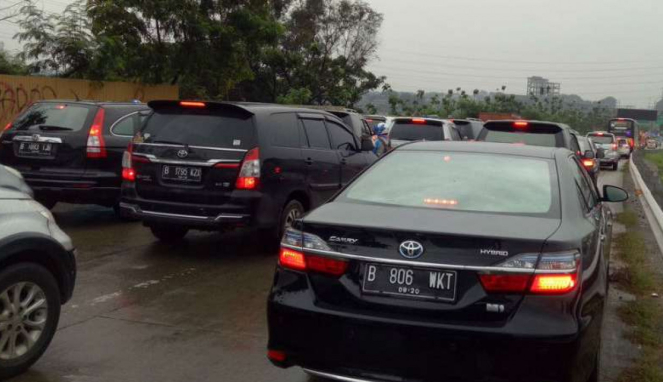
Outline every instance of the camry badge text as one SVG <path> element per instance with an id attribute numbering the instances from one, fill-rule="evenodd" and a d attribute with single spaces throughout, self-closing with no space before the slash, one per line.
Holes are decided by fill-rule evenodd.
<path id="1" fill-rule="evenodd" d="M 330 236 L 329 239 L 330 242 L 334 242 L 350 244 L 356 244 L 358 241 L 358 239 L 342 237 L 334 236 Z"/>

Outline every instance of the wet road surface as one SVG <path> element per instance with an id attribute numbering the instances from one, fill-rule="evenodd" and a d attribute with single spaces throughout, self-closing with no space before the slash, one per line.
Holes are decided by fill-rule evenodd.
<path id="1" fill-rule="evenodd" d="M 71 236 L 79 251 L 79 274 L 73 299 L 63 309 L 59 330 L 46 353 L 26 374 L 12 380 L 18 382 L 65 381 L 70 382 L 169 381 L 292 381 L 299 382 L 308 381 L 307 376 L 297 368 L 282 370 L 274 367 L 266 360 L 266 298 L 272 279 L 277 253 L 264 253 L 256 243 L 255 236 L 239 233 L 224 234 L 190 232 L 184 245 L 172 247 L 158 243 L 140 223 L 120 222 L 110 209 L 92 206 L 76 206 L 62 204 L 53 209 L 58 223 Z M 621 186 L 623 173 L 604 170 L 599 183 Z"/>

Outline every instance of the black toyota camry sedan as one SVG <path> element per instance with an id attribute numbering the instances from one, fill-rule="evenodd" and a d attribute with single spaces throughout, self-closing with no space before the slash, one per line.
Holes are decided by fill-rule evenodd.
<path id="1" fill-rule="evenodd" d="M 609 248 L 603 248 L 611 226 L 605 202 L 621 202 L 629 196 L 621 188 L 606 186 L 599 192 L 574 153 L 566 149 L 488 143 L 426 142 L 404 145 L 377 162 L 332 199 L 298 221 L 285 233 L 268 305 L 269 342 L 268 357 L 278 367 L 300 366 L 310 374 L 342 381 L 592 381 L 597 379 L 603 312 L 606 301 Z"/>

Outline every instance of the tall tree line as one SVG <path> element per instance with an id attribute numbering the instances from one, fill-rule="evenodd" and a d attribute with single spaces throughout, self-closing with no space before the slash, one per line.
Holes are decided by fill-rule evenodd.
<path id="1" fill-rule="evenodd" d="M 15 36 L 25 47 L 19 57 L 28 64 L 27 71 L 33 74 L 100 80 L 138 81 L 147 84 L 168 83 L 180 85 L 181 97 L 191 98 L 311 104 L 329 104 L 352 107 L 368 91 L 382 85 L 385 79 L 366 70 L 367 63 L 376 56 L 377 36 L 384 17 L 360 0 L 79 0 L 67 7 L 62 14 L 46 14 L 32 2 L 23 7 L 18 21 L 21 31 Z"/>

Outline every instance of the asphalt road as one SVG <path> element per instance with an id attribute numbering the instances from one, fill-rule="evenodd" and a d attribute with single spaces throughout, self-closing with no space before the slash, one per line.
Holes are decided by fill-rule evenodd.
<path id="1" fill-rule="evenodd" d="M 158 244 L 148 230 L 139 223 L 119 222 L 109 209 L 91 206 L 58 205 L 54 212 L 61 227 L 71 236 L 79 250 L 79 274 L 74 297 L 63 309 L 59 330 L 46 353 L 29 372 L 13 380 L 24 382 L 56 381 L 77 382 L 157 381 L 161 382 L 200 381 L 308 381 L 307 376 L 297 368 L 281 370 L 270 365 L 266 358 L 266 298 L 272 279 L 277 254 L 261 253 L 252 237 L 238 233 L 228 234 L 190 233 L 186 243 L 176 248 Z M 621 185 L 623 173 L 605 170 L 601 176 L 601 184 Z"/>

